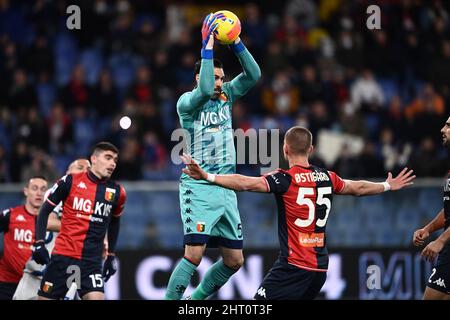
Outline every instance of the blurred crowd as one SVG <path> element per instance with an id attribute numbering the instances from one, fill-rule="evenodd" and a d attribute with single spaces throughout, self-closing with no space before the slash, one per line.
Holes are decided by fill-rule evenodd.
<path id="1" fill-rule="evenodd" d="M 87 157 L 92 145 L 100 140 L 112 141 L 122 150 L 115 178 L 121 180 L 169 180 L 178 178 L 180 169 L 171 162 L 171 150 L 176 141 L 171 141 L 171 132 L 179 126 L 175 107 L 178 96 L 194 87 L 194 62 L 199 59 L 201 44 L 200 25 L 207 12 L 223 9 L 231 10 L 239 16 L 242 24 L 241 38 L 262 68 L 262 78 L 256 87 L 233 106 L 234 128 L 279 129 L 283 132 L 295 124 L 308 127 L 317 138 L 324 130 L 349 141 L 343 144 L 332 163 L 325 163 L 318 153 L 312 161 L 318 165 L 327 165 L 344 177 L 381 177 L 406 165 L 413 167 L 419 177 L 441 177 L 447 170 L 448 154 L 441 146 L 440 130 L 449 115 L 450 83 L 450 5 L 444 1 L 407 0 L 389 1 L 297 0 L 245 3 L 230 0 L 221 5 L 186 1 L 102 0 L 71 1 L 23 0 L 0 0 L 0 182 L 19 182 L 36 173 L 55 179 L 65 171 L 67 164 L 77 157 Z M 226 46 L 217 45 L 215 56 L 222 60 L 226 76 L 229 81 L 241 71 L 238 60 Z M 66 7 L 78 3 L 81 8 L 81 30 L 68 30 Z M 381 8 L 381 30 L 368 30 L 366 7 L 375 3 Z M 129 130 L 121 130 L 118 119 L 127 114 L 133 121 Z M 361 139 L 362 147 L 355 152 L 349 145 L 353 139 Z M 255 166 L 238 166 L 240 170 L 258 173 Z M 321 141 L 321 150 L 327 150 L 326 141 Z"/>

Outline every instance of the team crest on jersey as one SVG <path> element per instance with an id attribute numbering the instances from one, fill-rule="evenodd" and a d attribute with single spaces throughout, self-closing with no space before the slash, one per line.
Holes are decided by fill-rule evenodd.
<path id="1" fill-rule="evenodd" d="M 46 281 L 42 289 L 42 291 L 47 293 L 51 293 L 53 289 L 53 283 Z"/>
<path id="2" fill-rule="evenodd" d="M 105 196 L 105 200 L 110 201 L 108 202 L 112 202 L 114 198 L 116 190 L 115 189 L 107 188 L 106 187 Z"/>
<path id="3" fill-rule="evenodd" d="M 228 101 L 228 99 L 226 95 L 222 92 L 220 96 L 219 97 L 220 100 L 224 101 Z"/>
<path id="4" fill-rule="evenodd" d="M 200 232 L 204 232 L 205 230 L 205 222 L 197 222 L 197 231 Z"/>

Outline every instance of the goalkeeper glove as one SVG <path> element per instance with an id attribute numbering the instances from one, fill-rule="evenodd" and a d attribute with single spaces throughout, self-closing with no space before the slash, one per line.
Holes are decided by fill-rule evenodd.
<path id="1" fill-rule="evenodd" d="M 114 254 L 108 253 L 108 255 L 104 263 L 103 270 L 103 277 L 105 282 L 107 282 L 112 275 L 115 274 L 118 268 L 117 266 L 117 262 L 116 258 Z"/>
<path id="2" fill-rule="evenodd" d="M 218 23 L 215 23 L 217 19 L 223 19 L 225 18 L 224 14 L 221 13 L 217 15 L 210 13 L 205 18 L 203 22 L 201 33 L 202 33 L 202 49 L 206 49 L 205 48 L 212 34 L 216 29 L 218 27 Z"/>
<path id="3" fill-rule="evenodd" d="M 39 264 L 44 265 L 48 263 L 50 259 L 48 250 L 47 249 L 43 240 L 40 240 L 35 242 L 33 246 L 34 250 L 32 254 L 32 258 Z"/>

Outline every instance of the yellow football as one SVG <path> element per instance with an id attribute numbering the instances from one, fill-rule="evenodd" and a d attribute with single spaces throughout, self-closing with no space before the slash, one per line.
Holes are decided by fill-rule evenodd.
<path id="1" fill-rule="evenodd" d="M 218 23 L 218 26 L 214 33 L 215 38 L 222 44 L 229 44 L 233 43 L 236 38 L 240 36 L 241 30 L 241 24 L 239 19 L 233 12 L 226 10 L 216 11 L 215 14 L 219 14 L 222 13 L 225 17 L 221 19 L 217 19 L 215 23 Z"/>

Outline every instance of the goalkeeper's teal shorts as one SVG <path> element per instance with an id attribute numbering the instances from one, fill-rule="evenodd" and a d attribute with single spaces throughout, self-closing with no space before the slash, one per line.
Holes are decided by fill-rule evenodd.
<path id="1" fill-rule="evenodd" d="M 222 187 L 207 183 L 190 180 L 181 180 L 179 190 L 181 214 L 184 231 L 184 245 L 201 244 L 207 244 L 208 247 L 216 247 L 220 246 L 233 249 L 242 249 L 243 245 L 242 225 L 238 208 L 236 193 L 232 190 L 227 189 Z"/>

